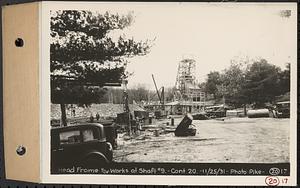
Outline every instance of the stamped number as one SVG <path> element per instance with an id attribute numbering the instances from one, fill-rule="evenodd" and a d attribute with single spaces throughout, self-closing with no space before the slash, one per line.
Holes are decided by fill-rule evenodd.
<path id="1" fill-rule="evenodd" d="M 265 183 L 269 186 L 277 186 L 280 182 L 279 183 L 279 178 L 278 177 L 268 176 L 267 178 L 266 176 Z"/>

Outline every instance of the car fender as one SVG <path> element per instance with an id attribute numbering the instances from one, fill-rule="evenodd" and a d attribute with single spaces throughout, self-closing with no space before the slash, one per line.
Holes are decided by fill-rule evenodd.
<path id="1" fill-rule="evenodd" d="M 105 156 L 103 153 L 95 151 L 91 152 L 90 152 L 84 156 L 84 160 L 85 159 L 93 157 L 96 157 L 103 158 L 107 164 L 108 162 L 109 164 L 109 161 Z"/>

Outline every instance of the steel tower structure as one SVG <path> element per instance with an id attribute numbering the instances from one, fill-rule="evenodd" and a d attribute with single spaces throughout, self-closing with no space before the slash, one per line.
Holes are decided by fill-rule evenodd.
<path id="1" fill-rule="evenodd" d="M 177 98 L 181 100 L 190 100 L 190 88 L 194 88 L 195 86 L 196 79 L 195 74 L 196 66 L 196 62 L 195 60 L 190 58 L 187 58 L 180 61 L 178 67 L 176 82 L 175 86 L 177 90 Z M 178 95 L 179 93 L 179 97 Z"/>

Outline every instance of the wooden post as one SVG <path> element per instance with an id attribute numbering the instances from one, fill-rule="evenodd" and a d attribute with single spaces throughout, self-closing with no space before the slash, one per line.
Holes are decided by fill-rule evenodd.
<path id="1" fill-rule="evenodd" d="M 66 126 L 67 126 L 66 112 L 66 108 L 65 104 L 60 104 L 61 112 L 61 126 L 65 127 Z"/>
<path id="2" fill-rule="evenodd" d="M 128 134 L 130 135 L 132 134 L 131 119 L 129 105 L 128 96 L 127 89 L 127 85 L 128 81 L 127 80 L 123 80 L 122 82 L 124 91 L 123 93 L 124 105 L 124 110 L 127 114 L 128 112 Z"/>

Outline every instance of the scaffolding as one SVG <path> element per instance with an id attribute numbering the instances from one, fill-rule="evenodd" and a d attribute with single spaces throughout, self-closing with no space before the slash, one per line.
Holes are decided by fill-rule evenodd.
<path id="1" fill-rule="evenodd" d="M 179 98 L 185 100 L 189 98 L 189 88 L 194 85 L 195 85 L 195 75 L 196 61 L 193 59 L 184 59 L 179 62 L 177 75 L 176 82 L 175 86 L 177 90 L 180 95 Z"/>
<path id="2" fill-rule="evenodd" d="M 198 86 L 196 82 L 196 78 L 195 74 L 196 68 L 196 62 L 194 59 L 190 58 L 185 58 L 179 62 L 177 75 L 176 82 L 175 86 L 177 91 L 176 94 L 176 98 L 177 100 L 194 102 L 204 102 L 205 100 L 205 94 Z"/>

